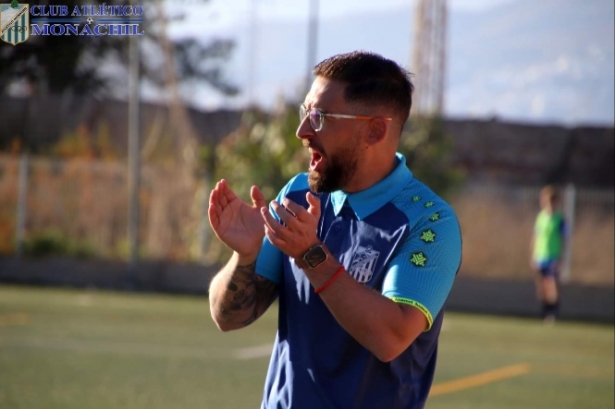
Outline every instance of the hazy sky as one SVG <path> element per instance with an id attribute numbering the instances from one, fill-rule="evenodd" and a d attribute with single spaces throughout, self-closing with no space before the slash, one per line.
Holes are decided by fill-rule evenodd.
<path id="1" fill-rule="evenodd" d="M 210 0 L 205 6 L 210 13 L 217 13 L 216 19 L 227 22 L 247 17 L 254 6 L 260 19 L 281 18 L 307 18 L 311 0 L 237 0 L 233 1 L 225 0 Z M 333 17 L 354 12 L 376 11 L 386 9 L 398 9 L 406 7 L 410 9 L 416 5 L 415 0 L 355 0 L 351 2 L 347 0 L 319 0 L 318 4 L 321 17 Z M 512 2 L 516 0 L 448 0 L 449 7 L 458 10 L 481 10 Z"/>
<path id="2" fill-rule="evenodd" d="M 237 98 L 229 99 L 211 92 L 200 93 L 197 99 L 201 107 L 212 109 L 220 104 L 241 105 L 243 100 L 249 96 L 248 88 L 254 87 L 260 98 L 271 89 L 287 88 L 289 83 L 288 78 L 279 78 L 279 84 L 267 83 L 263 81 L 262 72 L 268 65 L 263 56 L 277 51 L 276 45 L 265 42 L 261 33 L 269 22 L 292 22 L 296 28 L 279 34 L 284 37 L 291 37 L 297 41 L 297 48 L 307 49 L 307 28 L 309 23 L 311 0 L 219 0 L 197 1 L 192 0 L 178 1 L 165 0 L 169 14 L 178 9 L 184 11 L 185 17 L 181 22 L 171 25 L 170 32 L 173 37 L 195 37 L 207 42 L 207 38 L 227 38 L 235 40 L 236 45 L 231 62 L 226 66 L 225 73 L 245 92 Z M 394 55 L 387 55 L 377 43 L 384 45 L 391 42 L 390 32 L 373 37 L 369 47 L 371 51 L 377 52 L 389 58 L 398 59 L 400 64 L 407 65 L 411 49 L 410 44 L 410 24 L 418 0 L 318 0 L 318 14 L 321 22 L 334 20 L 339 17 L 351 14 L 363 15 L 391 10 L 407 14 L 408 18 L 407 31 L 403 37 L 394 39 L 395 47 L 402 50 L 402 59 Z M 449 11 L 481 11 L 520 0 L 448 0 Z M 357 50 L 366 47 L 364 39 L 352 38 L 358 33 L 346 31 L 339 34 L 354 44 Z M 332 38 L 327 39 L 319 32 L 317 58 L 325 58 L 322 54 L 328 43 L 335 43 Z M 251 53 L 251 47 L 255 47 L 257 52 Z M 271 98 L 266 96 L 267 103 L 271 103 Z M 189 94 L 194 95 L 194 90 L 190 89 Z M 250 61 L 255 61 L 249 69 Z M 289 70 L 292 61 L 288 61 Z"/>
<path id="3" fill-rule="evenodd" d="M 449 0 L 449 50 L 445 111 L 448 116 L 499 117 L 517 120 L 575 123 L 613 123 L 613 63 L 613 2 L 608 0 Z M 308 25 L 311 0 L 210 0 L 206 2 L 165 0 L 171 13 L 178 9 L 186 11 L 186 19 L 169 27 L 173 37 L 194 37 L 206 42 L 216 38 L 234 39 L 235 45 L 231 58 L 224 67 L 224 76 L 241 89 L 241 93 L 233 97 L 224 96 L 201 84 L 186 84 L 181 91 L 188 102 L 197 108 L 242 107 L 250 100 L 264 107 L 271 107 L 280 96 L 295 97 L 304 84 L 308 67 Z M 319 26 L 316 61 L 341 52 L 364 49 L 379 53 L 409 68 L 412 48 L 412 22 L 417 0 L 319 0 Z"/>
<path id="4" fill-rule="evenodd" d="M 181 30 L 190 31 L 197 31 L 201 34 L 212 32 L 219 33 L 230 29 L 234 26 L 248 23 L 254 14 L 260 23 L 272 19 L 299 20 L 308 21 L 311 0 L 210 0 L 199 5 L 187 1 L 191 8 L 190 16 L 181 25 Z M 319 18 L 330 18 L 351 13 L 356 13 L 392 9 L 400 9 L 407 8 L 410 15 L 416 4 L 415 0 L 355 0 L 351 2 L 347 0 L 318 0 Z M 477 11 L 495 7 L 506 3 L 510 3 L 517 0 L 448 0 L 449 7 L 454 10 Z M 172 5 L 178 4 L 167 0 L 167 4 Z"/>

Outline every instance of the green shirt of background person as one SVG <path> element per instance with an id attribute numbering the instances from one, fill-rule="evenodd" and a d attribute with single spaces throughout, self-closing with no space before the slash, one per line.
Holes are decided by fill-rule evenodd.
<path id="1" fill-rule="evenodd" d="M 551 324 L 555 321 L 559 308 L 559 277 L 561 262 L 565 248 L 565 241 L 567 234 L 566 222 L 563 214 L 559 208 L 559 196 L 555 187 L 548 185 L 541 190 L 540 197 L 540 203 L 541 209 L 536 218 L 531 244 L 531 251 L 532 257 L 530 261 L 532 268 L 536 273 L 536 278 L 537 295 L 542 304 L 542 315 L 546 324 Z"/>
<path id="2" fill-rule="evenodd" d="M 534 229 L 535 241 L 533 252 L 533 258 L 535 262 L 555 261 L 560 260 L 563 254 L 564 242 L 563 228 L 565 225 L 563 213 L 559 210 L 550 211 L 546 209 L 542 209 L 537 216 Z"/>

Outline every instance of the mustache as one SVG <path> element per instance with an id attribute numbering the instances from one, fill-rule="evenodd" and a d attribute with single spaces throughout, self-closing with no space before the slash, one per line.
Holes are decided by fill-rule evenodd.
<path id="1" fill-rule="evenodd" d="M 305 148 L 308 148 L 316 150 L 322 154 L 323 156 L 325 152 L 323 148 L 317 144 L 312 143 L 311 141 L 304 140 L 303 139 L 302 144 Z"/>

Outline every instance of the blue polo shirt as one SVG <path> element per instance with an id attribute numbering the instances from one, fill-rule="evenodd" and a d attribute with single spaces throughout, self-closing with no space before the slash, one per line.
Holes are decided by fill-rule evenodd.
<path id="1" fill-rule="evenodd" d="M 413 177 L 402 154 L 397 154 L 398 166 L 388 177 L 366 190 L 351 195 L 340 191 L 320 194 L 321 214 L 317 235 L 351 276 L 364 285 L 377 290 L 395 302 L 413 305 L 427 317 L 428 327 L 399 357 L 390 362 L 381 362 L 341 327 L 312 287 L 302 270 L 287 256 L 265 239 L 256 266 L 257 273 L 279 284 L 279 317 L 278 328 L 265 384 L 261 409 L 360 409 L 415 409 L 424 407 L 434 375 L 438 338 L 442 322 L 444 305 L 461 262 L 461 234 L 457 218 L 452 208 L 425 185 Z M 306 174 L 299 174 L 284 187 L 276 199 L 279 203 L 286 197 L 307 208 L 306 194 L 309 189 Z"/>

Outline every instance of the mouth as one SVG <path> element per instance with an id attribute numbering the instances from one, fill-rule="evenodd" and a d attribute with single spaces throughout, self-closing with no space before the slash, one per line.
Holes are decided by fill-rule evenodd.
<path id="1" fill-rule="evenodd" d="M 322 163 L 323 155 L 318 151 L 313 148 L 310 148 L 311 157 L 309 169 L 311 171 L 318 171 L 318 168 L 320 168 Z"/>

